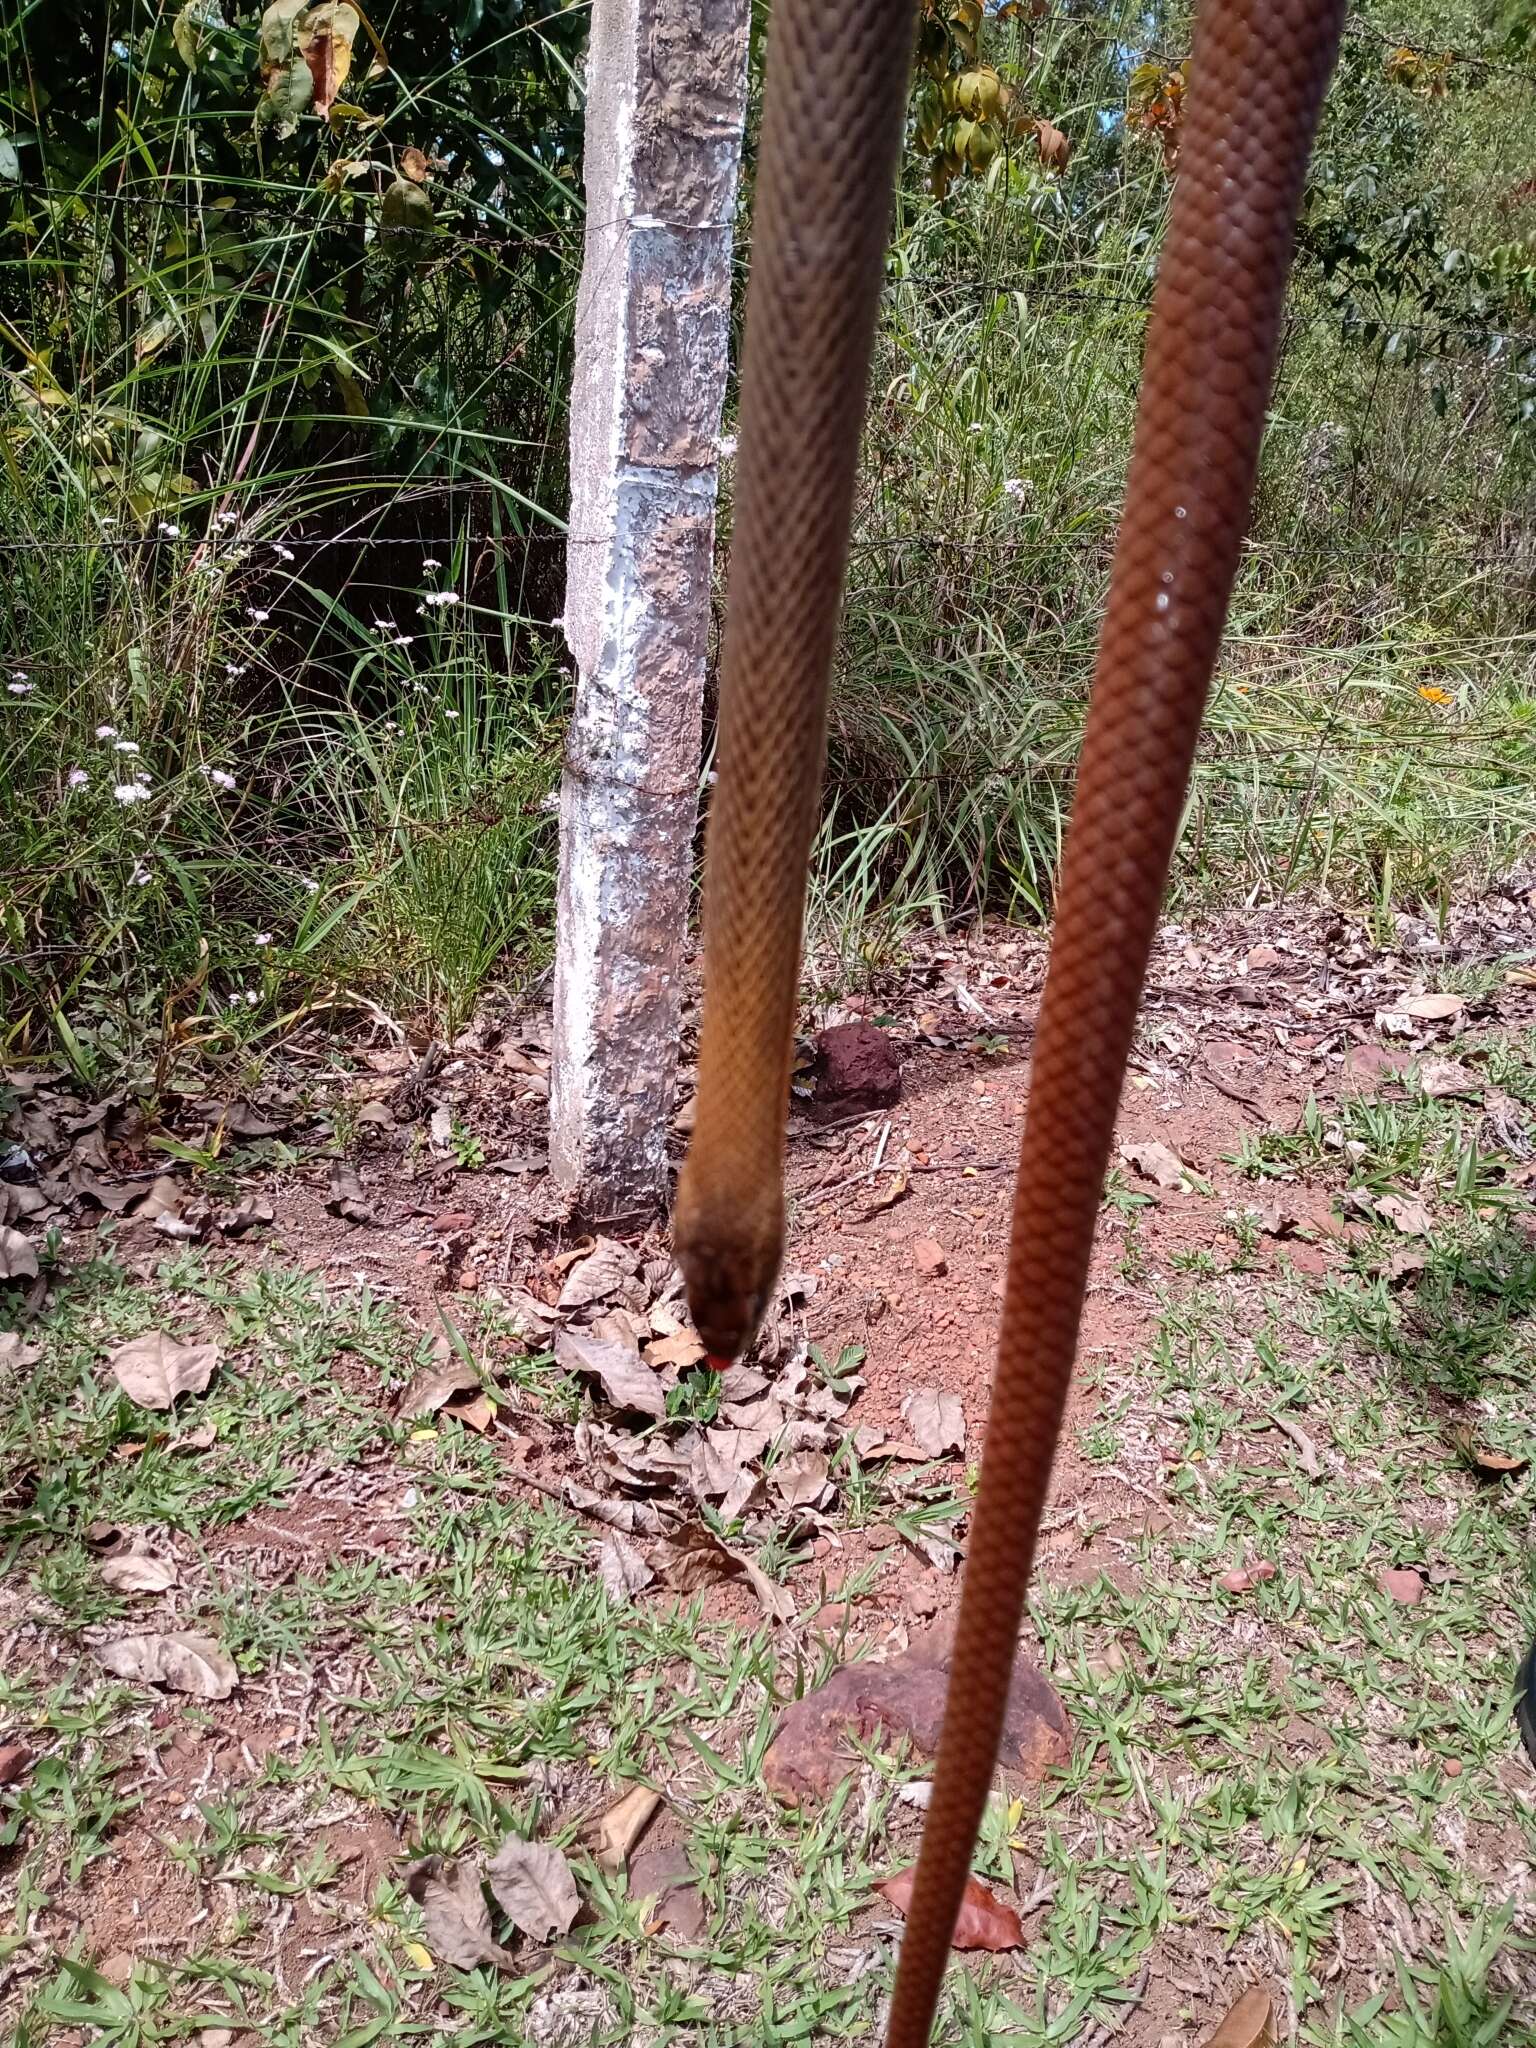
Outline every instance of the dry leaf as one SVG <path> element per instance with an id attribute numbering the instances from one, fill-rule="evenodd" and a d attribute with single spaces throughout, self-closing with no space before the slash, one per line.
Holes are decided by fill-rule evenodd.
<path id="1" fill-rule="evenodd" d="M 967 1879 L 950 1944 L 957 1951 L 1003 1952 L 1023 1946 L 1023 1930 L 1017 1909 L 974 1875 Z M 876 1887 L 905 1918 L 910 1905 L 915 1881 L 915 1866 L 898 1874 Z"/>
<path id="2" fill-rule="evenodd" d="M 669 1931 L 685 1942 L 701 1941 L 707 1928 L 707 1917 L 686 1850 L 680 1843 L 667 1843 L 644 1848 L 635 1859 L 629 1873 L 628 1895 L 633 1899 L 652 1899 L 655 1903 L 646 1923 L 647 1934 Z"/>
<path id="3" fill-rule="evenodd" d="M 660 1378 L 640 1360 L 637 1341 L 629 1328 L 614 1315 L 604 1316 L 586 1328 L 557 1330 L 553 1345 L 556 1362 L 567 1372 L 595 1377 L 610 1405 L 661 1420 L 666 1416 L 666 1393 Z"/>
<path id="4" fill-rule="evenodd" d="M 810 1507 L 819 1504 L 827 1490 L 829 1462 L 825 1454 L 819 1451 L 805 1450 L 777 1460 L 765 1475 L 768 1485 L 787 1508 Z"/>
<path id="5" fill-rule="evenodd" d="M 179 1632 L 123 1637 L 96 1647 L 94 1654 L 105 1669 L 119 1677 L 166 1686 L 198 1698 L 221 1699 L 228 1697 L 239 1683 L 235 1664 L 219 1644 L 208 1636 Z"/>
<path id="6" fill-rule="evenodd" d="M 21 1233 L 9 1227 L 0 1226 L 0 1280 L 32 1279 L 38 1277 L 39 1267 L 35 1249 L 31 1241 Z"/>
<path id="7" fill-rule="evenodd" d="M 400 152 L 399 167 L 401 174 L 415 184 L 425 184 L 429 176 L 429 162 L 424 153 L 413 145 L 408 145 Z"/>
<path id="8" fill-rule="evenodd" d="M 1224 1591 L 1234 1594 L 1247 1593 L 1255 1586 L 1273 1580 L 1277 1575 L 1277 1568 L 1272 1561 L 1262 1560 L 1250 1567 L 1234 1569 L 1222 1574 L 1217 1582 Z"/>
<path id="9" fill-rule="evenodd" d="M 1040 118 L 1034 124 L 1038 150 L 1041 162 L 1050 169 L 1063 170 L 1067 167 L 1071 152 L 1071 142 L 1062 130 L 1046 119 Z"/>
<path id="10" fill-rule="evenodd" d="M 1447 1431 L 1448 1440 L 1466 1464 L 1481 1476 L 1494 1479 L 1525 1471 L 1530 1461 L 1528 1455 L 1511 1455 L 1479 1445 L 1471 1429 L 1465 1426 L 1456 1426 Z"/>
<path id="11" fill-rule="evenodd" d="M 41 1355 L 40 1347 L 25 1342 L 19 1332 L 0 1332 L 0 1372 L 21 1372 L 37 1362 Z"/>
<path id="12" fill-rule="evenodd" d="M 541 1944 L 568 1931 L 581 1907 L 580 1896 L 564 1854 L 555 1848 L 509 1836 L 497 1851 L 486 1872 L 491 1891 L 514 1925 Z"/>
<path id="13" fill-rule="evenodd" d="M 923 1386 L 909 1394 L 903 1402 L 901 1412 L 913 1440 L 926 1458 L 939 1459 L 963 1453 L 965 1439 L 965 1423 L 963 1405 L 958 1395 Z"/>
<path id="14" fill-rule="evenodd" d="M 345 1160 L 335 1160 L 330 1169 L 329 1188 L 325 1205 L 328 1210 L 345 1220 L 363 1225 L 375 1224 L 377 1220 L 376 1211 L 367 1198 L 356 1170 Z"/>
<path id="15" fill-rule="evenodd" d="M 1270 1992 L 1263 1987 L 1254 1986 L 1242 1994 L 1229 2010 L 1214 2032 L 1206 2038 L 1203 2048 L 1271 2048 L 1274 2041 L 1273 2002 Z"/>
<path id="16" fill-rule="evenodd" d="M 680 1330 L 675 1333 L 657 1338 L 648 1345 L 645 1352 L 645 1364 L 654 1370 L 674 1369 L 679 1371 L 689 1369 L 701 1363 L 706 1357 L 706 1347 L 692 1330 Z"/>
<path id="17" fill-rule="evenodd" d="M 401 1422 L 421 1419 L 436 1413 L 456 1396 L 481 1390 L 479 1370 L 473 1362 L 451 1350 L 416 1372 L 400 1400 L 397 1417 Z"/>
<path id="18" fill-rule="evenodd" d="M 636 1784 L 616 1804 L 592 1824 L 587 1833 L 596 1865 L 610 1877 L 624 1872 L 630 1855 L 661 1803 L 661 1794 L 648 1787 Z"/>
<path id="19" fill-rule="evenodd" d="M 1456 1096 L 1475 1096 L 1482 1092 L 1484 1085 L 1482 1078 L 1460 1062 L 1448 1059 L 1430 1059 L 1422 1062 L 1417 1069 L 1417 1084 L 1422 1093 L 1432 1099 L 1443 1099 Z"/>
<path id="20" fill-rule="evenodd" d="M 485 1434 L 493 1428 L 497 1414 L 497 1408 L 482 1391 L 466 1399 L 455 1399 L 444 1406 L 442 1413 L 445 1418 L 450 1417 L 478 1433 Z"/>
<path id="21" fill-rule="evenodd" d="M 179 1576 L 175 1559 L 167 1552 L 158 1550 L 141 1538 L 134 1537 L 128 1545 L 104 1559 L 100 1567 L 100 1576 L 107 1586 L 121 1593 L 158 1593 L 176 1585 Z"/>
<path id="22" fill-rule="evenodd" d="M 1393 1224 L 1398 1231 L 1407 1236 L 1428 1236 L 1432 1228 L 1432 1218 L 1423 1201 L 1417 1197 L 1407 1198 L 1388 1194 L 1376 1198 L 1374 1204 L 1377 1213 Z"/>
<path id="23" fill-rule="evenodd" d="M 568 1312 L 610 1299 L 638 1275 L 640 1262 L 636 1254 L 615 1240 L 600 1237 L 592 1251 L 572 1266 L 566 1274 L 557 1305 L 560 1310 Z"/>
<path id="24" fill-rule="evenodd" d="M 572 1508 L 596 1521 L 630 1536 L 658 1537 L 666 1534 L 673 1526 L 672 1520 L 650 1501 L 615 1499 L 568 1479 L 565 1483 L 565 1499 Z"/>
<path id="25" fill-rule="evenodd" d="M 183 1192 L 180 1184 L 173 1175 L 163 1174 L 156 1177 L 149 1188 L 137 1197 L 132 1204 L 130 1212 L 136 1220 L 157 1223 L 163 1217 L 175 1217 L 179 1213 Z"/>
<path id="26" fill-rule="evenodd" d="M 1402 1013 L 1418 1022 L 1448 1021 L 1459 1017 L 1466 1006 L 1466 999 L 1460 995 L 1446 992 L 1426 994 L 1406 1001 L 1401 1007 Z"/>
<path id="27" fill-rule="evenodd" d="M 619 1530 L 610 1530 L 600 1544 L 598 1556 L 598 1573 L 602 1583 L 612 1599 L 619 1602 L 627 1601 L 652 1583 L 655 1575 L 642 1553 Z"/>
<path id="28" fill-rule="evenodd" d="M 1284 1417 L 1274 1416 L 1275 1425 L 1296 1447 L 1299 1463 L 1307 1476 L 1313 1479 L 1321 1478 L 1322 1470 L 1316 1447 L 1309 1435 L 1297 1424 Z"/>
<path id="29" fill-rule="evenodd" d="M 745 1575 L 765 1612 L 773 1619 L 787 1621 L 794 1617 L 795 1601 L 787 1589 L 770 1580 L 753 1559 L 730 1547 L 700 1523 L 685 1525 L 668 1544 L 659 1562 L 667 1585 L 681 1592 L 694 1592 L 710 1584 Z"/>
<path id="30" fill-rule="evenodd" d="M 25 1745 L 19 1742 L 0 1744 L 0 1788 L 18 1782 L 35 1758 L 35 1753 Z"/>
<path id="31" fill-rule="evenodd" d="M 483 1894 L 481 1874 L 473 1864 L 461 1863 L 434 1854 L 409 1865 L 403 1875 L 404 1888 L 421 1909 L 428 1945 L 436 1956 L 457 1967 L 468 1969 L 487 1963 L 499 1968 L 514 1968 L 514 1957 L 492 1938 L 489 1910 Z"/>
<path id="32" fill-rule="evenodd" d="M 185 1345 L 156 1330 L 124 1344 L 108 1357 L 108 1364 L 124 1393 L 137 1405 L 154 1410 L 169 1410 L 181 1393 L 205 1391 L 220 1355 L 217 1344 Z"/>
<path id="33" fill-rule="evenodd" d="M 868 1220 L 892 1207 L 910 1192 L 910 1174 L 904 1169 L 894 1174 L 885 1188 L 875 1195 L 861 1213 L 860 1220 Z"/>
<path id="34" fill-rule="evenodd" d="M 1156 1139 L 1125 1144 L 1120 1147 L 1121 1157 L 1143 1177 L 1150 1179 L 1163 1188 L 1172 1189 L 1180 1186 L 1187 1170 L 1176 1154 L 1163 1142 Z"/>

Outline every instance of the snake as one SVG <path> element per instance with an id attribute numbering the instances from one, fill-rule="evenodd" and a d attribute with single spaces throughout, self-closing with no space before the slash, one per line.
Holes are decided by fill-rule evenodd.
<path id="1" fill-rule="evenodd" d="M 887 2048 L 927 2044 L 997 1756 L 1036 1540 L 1075 1359 L 1096 1223 L 1146 971 L 1248 520 L 1307 165 L 1342 26 L 1343 0 L 1201 0 L 1193 32 L 1180 151 L 1148 327 L 1128 476 L 1056 893 L 1047 972 L 1035 1031 L 997 1354 L 951 1656 L 952 1677 L 886 2030 Z M 806 899 L 864 418 L 916 30 L 914 0 L 775 0 L 770 17 L 740 384 L 737 467 L 721 658 L 716 773 L 705 838 L 702 1011 L 693 1133 L 674 1196 L 673 1239 L 696 1329 L 716 1366 L 741 1357 L 773 1301 L 785 1240 L 784 1162 Z"/>

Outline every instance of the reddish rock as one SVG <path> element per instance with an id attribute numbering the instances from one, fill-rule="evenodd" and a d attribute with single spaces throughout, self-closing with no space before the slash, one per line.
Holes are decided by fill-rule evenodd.
<path id="1" fill-rule="evenodd" d="M 942 1247 L 934 1238 L 920 1237 L 914 1240 L 912 1248 L 913 1264 L 919 1275 L 926 1279 L 942 1278 L 947 1272 L 947 1257 Z"/>
<path id="2" fill-rule="evenodd" d="M 17 1742 L 0 1745 L 0 1787 L 19 1781 L 35 1758 L 33 1752 L 23 1744 Z"/>
<path id="3" fill-rule="evenodd" d="M 1285 956 L 1272 947 L 1265 945 L 1258 945 L 1250 949 L 1246 957 L 1246 963 L 1250 972 L 1270 971 L 1286 966 Z"/>
<path id="4" fill-rule="evenodd" d="M 1233 1594 L 1247 1593 L 1256 1585 L 1273 1580 L 1277 1575 L 1277 1568 L 1273 1562 L 1265 1560 L 1246 1568 L 1232 1570 L 1220 1576 L 1218 1583 L 1223 1590 Z"/>
<path id="5" fill-rule="evenodd" d="M 840 1668 L 823 1686 L 791 1705 L 779 1721 L 763 1766 L 765 1789 L 789 1807 L 827 1796 L 860 1761 L 851 1737 L 867 1744 L 884 1734 L 893 1739 L 906 1738 L 923 1754 L 936 1754 L 951 1667 L 953 1624 L 934 1629 L 905 1654 L 879 1666 L 866 1662 Z M 1057 1694 L 1020 1652 L 1015 1661 L 998 1763 L 1036 1783 L 1070 1761 L 1072 1726 Z"/>
<path id="6" fill-rule="evenodd" d="M 450 1235 L 474 1228 L 477 1219 L 472 1212 L 462 1211 L 448 1211 L 440 1214 L 431 1221 L 430 1228 L 433 1233 L 440 1236 Z"/>
<path id="7" fill-rule="evenodd" d="M 1401 1604 L 1412 1606 L 1419 1604 L 1424 1592 L 1424 1581 L 1418 1572 L 1410 1568 L 1387 1568 L 1378 1573 L 1377 1582 L 1379 1588 L 1391 1598 Z"/>
<path id="8" fill-rule="evenodd" d="M 1448 1778 L 1457 1778 L 1463 1773 L 1463 1765 L 1458 1759 L 1444 1759 L 1442 1766 L 1443 1774 Z"/>
<path id="9" fill-rule="evenodd" d="M 814 1107 L 817 1116 L 828 1119 L 889 1108 L 901 1098 L 900 1066 L 894 1046 L 884 1032 L 868 1021 L 860 1020 L 824 1029 L 817 1037 Z"/>

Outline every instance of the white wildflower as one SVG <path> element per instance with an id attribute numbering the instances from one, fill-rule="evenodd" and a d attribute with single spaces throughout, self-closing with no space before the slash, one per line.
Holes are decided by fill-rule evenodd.
<path id="1" fill-rule="evenodd" d="M 279 559 L 285 562 L 293 562 L 296 558 L 294 553 L 291 549 L 279 542 L 272 542 L 274 551 Z"/>
<path id="2" fill-rule="evenodd" d="M 123 755 L 134 756 L 139 754 L 140 750 L 139 745 L 131 740 L 123 739 L 117 739 L 114 743 L 113 751 Z"/>
<path id="3" fill-rule="evenodd" d="M 425 593 L 423 605 L 419 610 L 428 607 L 447 607 L 456 605 L 460 602 L 458 593 L 451 589 Z"/>
<path id="4" fill-rule="evenodd" d="M 205 771 L 210 782 L 216 789 L 227 792 L 235 790 L 237 786 L 237 778 L 231 773 L 225 770 L 214 768 L 210 768 Z"/>
<path id="5" fill-rule="evenodd" d="M 32 693 L 33 686 L 30 682 L 23 680 L 13 680 L 6 685 L 8 693 L 17 697 L 23 697 Z"/>
<path id="6" fill-rule="evenodd" d="M 89 786 L 89 776 L 86 771 L 77 766 L 70 769 L 66 778 L 67 786 L 71 788 L 83 788 Z"/>
<path id="7" fill-rule="evenodd" d="M 247 607 L 247 615 L 254 623 L 259 625 L 268 621 L 270 615 L 268 610 L 255 607 Z"/>
<path id="8" fill-rule="evenodd" d="M 113 786 L 113 793 L 117 802 L 125 806 L 148 800 L 150 793 L 148 786 L 138 782 L 129 782 Z"/>
<path id="9" fill-rule="evenodd" d="M 300 884 L 305 893 L 312 896 L 318 892 L 320 884 L 313 878 L 303 877 Z"/>
<path id="10" fill-rule="evenodd" d="M 425 571 L 434 571 L 442 567 L 442 563 L 438 558 L 428 557 L 423 560 L 422 566 Z"/>
<path id="11" fill-rule="evenodd" d="M 248 988 L 244 993 L 244 999 L 247 1005 L 252 1008 L 256 1007 L 259 1001 L 259 996 L 257 992 Z"/>
<path id="12" fill-rule="evenodd" d="M 1022 502 L 1032 489 L 1030 480 L 1023 478 L 1009 478 L 1004 480 L 1002 487 L 1005 494 L 1016 502 Z"/>
<path id="13" fill-rule="evenodd" d="M 181 537 L 181 529 L 179 525 L 162 520 L 158 524 L 158 530 L 161 535 L 169 539 L 177 539 Z"/>
<path id="14" fill-rule="evenodd" d="M 28 672 L 24 670 L 18 669 L 12 672 L 11 680 L 18 682 L 24 682 L 28 680 Z"/>
<path id="15" fill-rule="evenodd" d="M 236 679 L 246 673 L 246 666 L 242 664 L 225 663 L 225 674 L 232 679 Z"/>
<path id="16" fill-rule="evenodd" d="M 273 934 L 265 932 L 258 932 L 254 937 L 254 943 L 257 948 L 266 948 L 271 946 L 273 942 Z"/>
<path id="17" fill-rule="evenodd" d="M 95 738 L 103 741 L 115 738 L 117 733 L 117 728 L 109 724 L 98 725 L 95 731 Z"/>
<path id="18" fill-rule="evenodd" d="M 721 460 L 730 460 L 736 456 L 738 444 L 737 438 L 734 434 L 720 437 L 718 444 L 718 452 Z"/>
<path id="19" fill-rule="evenodd" d="M 447 708 L 444 715 L 447 719 L 457 721 L 461 715 L 457 709 Z"/>
<path id="20" fill-rule="evenodd" d="M 148 885 L 153 878 L 150 869 L 141 861 L 136 864 L 130 878 L 131 885 L 141 887 Z"/>

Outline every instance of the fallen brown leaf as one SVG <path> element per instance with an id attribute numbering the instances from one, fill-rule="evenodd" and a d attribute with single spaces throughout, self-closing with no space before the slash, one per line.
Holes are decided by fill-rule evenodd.
<path id="1" fill-rule="evenodd" d="M 1247 1593 L 1255 1586 L 1273 1580 L 1277 1575 L 1277 1568 L 1272 1561 L 1262 1560 L 1250 1567 L 1230 1570 L 1220 1576 L 1218 1583 L 1223 1590 L 1233 1594 Z"/>
<path id="2" fill-rule="evenodd" d="M 0 1281 L 38 1278 L 39 1268 L 36 1251 L 31 1241 L 21 1233 L 7 1226 L 0 1226 Z"/>
<path id="3" fill-rule="evenodd" d="M 628 1890 L 630 1898 L 655 1901 L 645 1929 L 650 1934 L 668 1930 L 685 1942 L 698 1942 L 705 1934 L 708 1920 L 687 1852 L 680 1843 L 660 1844 L 641 1850 L 630 1867 Z"/>
<path id="4" fill-rule="evenodd" d="M 1123 1144 L 1120 1148 L 1121 1157 L 1141 1176 L 1166 1189 L 1178 1188 L 1184 1179 L 1187 1169 L 1176 1153 L 1160 1140 L 1154 1139 Z"/>
<path id="5" fill-rule="evenodd" d="M 328 1192 L 325 1205 L 328 1210 L 345 1220 L 362 1225 L 372 1225 L 378 1221 L 376 1210 L 366 1197 L 358 1173 L 347 1161 L 337 1160 L 331 1164 Z"/>
<path id="6" fill-rule="evenodd" d="M 618 1802 L 589 1826 L 586 1833 L 596 1865 L 609 1876 L 616 1876 L 625 1870 L 631 1853 L 661 1804 L 661 1795 L 649 1787 L 636 1784 Z"/>
<path id="7" fill-rule="evenodd" d="M 962 1454 L 965 1442 L 964 1408 L 959 1396 L 933 1387 L 919 1387 L 903 1400 L 901 1412 L 913 1440 L 926 1459 L 939 1459 Z"/>
<path id="8" fill-rule="evenodd" d="M 1315 1444 L 1305 1430 L 1287 1418 L 1278 1415 L 1272 1418 L 1275 1425 L 1295 1446 L 1298 1456 L 1298 1462 L 1306 1475 L 1314 1480 L 1322 1477 L 1322 1469 Z"/>
<path id="9" fill-rule="evenodd" d="M 566 1274 L 557 1305 L 561 1311 L 567 1312 L 611 1299 L 636 1278 L 640 1267 L 638 1255 L 615 1240 L 600 1237 L 592 1251 L 571 1267 Z"/>
<path id="10" fill-rule="evenodd" d="M 660 1378 L 640 1359 L 637 1340 L 629 1327 L 611 1314 L 584 1328 L 566 1328 L 555 1331 L 553 1347 L 556 1361 L 566 1372 L 597 1378 L 606 1399 L 615 1408 L 636 1412 L 661 1421 L 666 1415 L 666 1391 Z"/>
<path id="11" fill-rule="evenodd" d="M 397 1419 L 403 1422 L 421 1419 L 436 1413 L 457 1396 L 481 1390 L 480 1372 L 472 1361 L 450 1349 L 430 1364 L 418 1370 L 404 1390 L 397 1412 Z"/>
<path id="12" fill-rule="evenodd" d="M 692 1592 L 714 1583 L 740 1576 L 746 1577 L 765 1612 L 776 1621 L 793 1620 L 796 1605 L 790 1590 L 771 1581 L 753 1559 L 727 1545 L 701 1523 L 689 1523 L 675 1533 L 659 1562 L 666 1584 L 681 1592 Z"/>
<path id="13" fill-rule="evenodd" d="M 1447 1431 L 1448 1439 L 1464 1462 L 1481 1476 L 1495 1479 L 1525 1471 L 1530 1461 L 1529 1455 L 1512 1455 L 1480 1446 L 1471 1429 L 1459 1425 Z"/>
<path id="14" fill-rule="evenodd" d="M 1418 1087 L 1423 1094 L 1433 1099 L 1444 1099 L 1457 1096 L 1474 1096 L 1481 1093 L 1485 1085 L 1480 1076 L 1459 1062 L 1448 1059 L 1430 1059 L 1422 1062 L 1417 1069 Z"/>
<path id="15" fill-rule="evenodd" d="M 480 1434 L 488 1433 L 494 1427 L 498 1410 L 482 1390 L 466 1398 L 458 1397 L 445 1404 L 441 1412 L 444 1417 L 456 1420 L 462 1425 Z"/>
<path id="16" fill-rule="evenodd" d="M 406 1892 L 420 1907 L 428 1947 L 437 1958 L 465 1970 L 487 1963 L 500 1969 L 514 1968 L 513 1955 L 492 1938 L 489 1909 L 484 1897 L 481 1874 L 474 1864 L 431 1855 L 409 1865 L 402 1876 Z"/>
<path id="17" fill-rule="evenodd" d="M 104 1583 L 114 1590 L 123 1593 L 159 1593 L 177 1584 L 179 1575 L 174 1557 L 140 1537 L 133 1537 L 127 1545 L 105 1558 L 100 1567 L 100 1575 Z"/>
<path id="18" fill-rule="evenodd" d="M 647 1345 L 644 1356 L 645 1364 L 653 1370 L 672 1368 L 679 1371 L 690 1369 L 703 1361 L 706 1355 L 705 1346 L 692 1330 L 681 1330 L 653 1340 Z"/>
<path id="19" fill-rule="evenodd" d="M 654 1582 L 655 1574 L 639 1549 L 618 1530 L 610 1530 L 601 1543 L 598 1556 L 598 1569 L 600 1580 L 612 1599 L 623 1603 Z"/>
<path id="20" fill-rule="evenodd" d="M 786 1507 L 810 1507 L 820 1503 L 827 1491 L 829 1461 L 824 1452 L 805 1450 L 777 1459 L 765 1475 L 767 1484 Z"/>
<path id="21" fill-rule="evenodd" d="M 975 1876 L 967 1878 L 950 1945 L 958 1951 L 1004 1952 L 1023 1946 L 1023 1928 L 1016 1907 Z M 910 1905 L 915 1882 L 915 1866 L 898 1874 L 876 1887 L 904 1917 Z"/>
<path id="22" fill-rule="evenodd" d="M 1205 2040 L 1202 2048 L 1271 2048 L 1274 2040 L 1272 1995 L 1265 1987 L 1254 1986 L 1243 1993 L 1232 2006 L 1214 2031 Z"/>
<path id="23" fill-rule="evenodd" d="M 876 1194 L 860 1213 L 860 1220 L 868 1220 L 891 1208 L 910 1192 L 910 1174 L 904 1169 L 893 1174 L 887 1185 Z"/>
<path id="24" fill-rule="evenodd" d="M 18 1332 L 0 1332 L 0 1369 L 9 1372 L 21 1372 L 31 1367 L 41 1356 L 40 1347 L 27 1343 Z"/>
<path id="25" fill-rule="evenodd" d="M 565 1483 L 565 1499 L 572 1508 L 594 1520 L 629 1536 L 659 1537 L 669 1533 L 675 1522 L 649 1501 L 616 1499 L 568 1479 Z"/>
<path id="26" fill-rule="evenodd" d="M 219 1358 L 219 1347 L 213 1343 L 190 1345 L 180 1343 L 158 1330 L 132 1340 L 108 1356 L 109 1369 L 128 1398 L 143 1408 L 168 1411 L 183 1393 L 205 1391 Z"/>
<path id="27" fill-rule="evenodd" d="M 1410 999 L 1401 1005 L 1401 1012 L 1417 1022 L 1449 1021 L 1459 1017 L 1466 1006 L 1466 999 L 1458 994 L 1444 992 L 1427 994 Z"/>
<path id="28" fill-rule="evenodd" d="M 1430 1213 L 1423 1201 L 1417 1197 L 1401 1197 L 1388 1194 L 1375 1198 L 1375 1210 L 1405 1236 L 1429 1237 L 1434 1223 Z"/>
<path id="29" fill-rule="evenodd" d="M 540 1944 L 568 1931 L 581 1907 L 580 1895 L 564 1854 L 552 1846 L 508 1836 L 487 1868 L 486 1877 L 493 1895 L 514 1925 Z"/>
<path id="30" fill-rule="evenodd" d="M 29 1747 L 19 1742 L 0 1743 L 0 1788 L 19 1781 L 34 1760 L 35 1754 Z"/>
<path id="31" fill-rule="evenodd" d="M 216 1641 L 201 1634 L 178 1632 L 129 1636 L 97 1646 L 94 1654 L 103 1667 L 117 1676 L 146 1683 L 160 1684 L 198 1698 L 223 1700 L 237 1688 L 238 1674 L 233 1661 Z"/>

